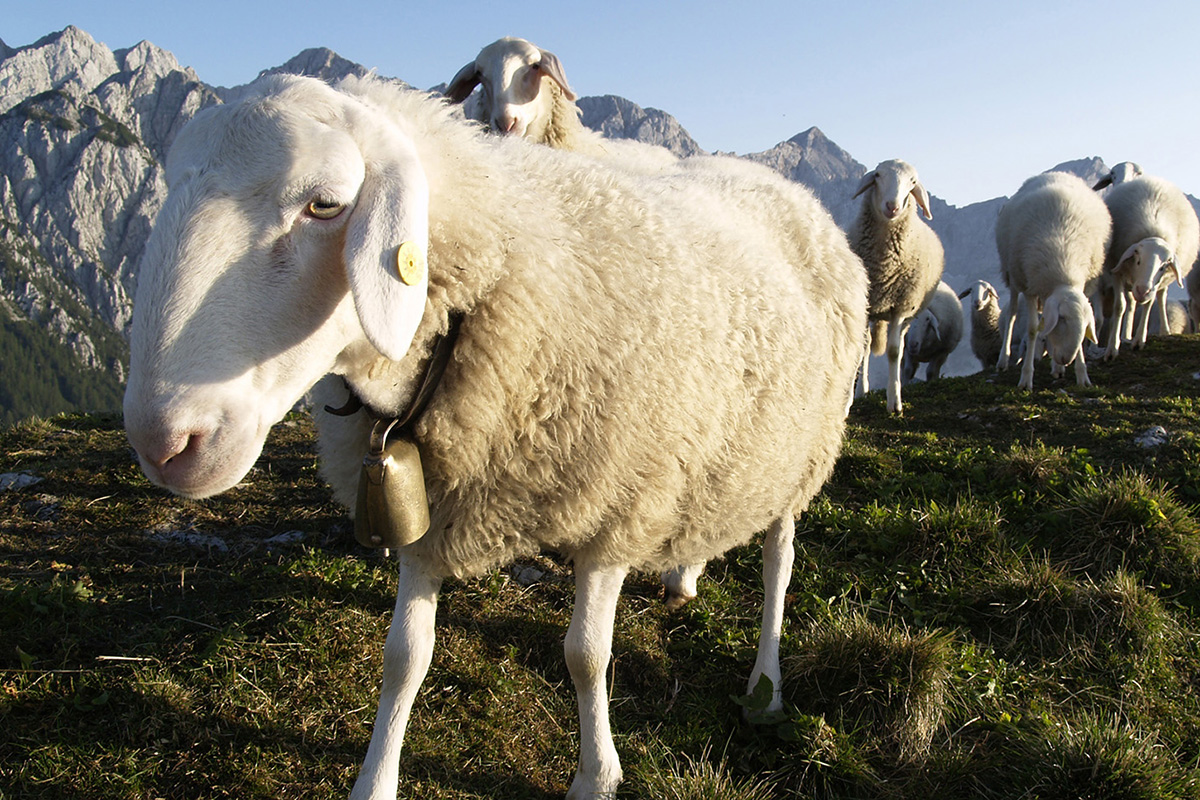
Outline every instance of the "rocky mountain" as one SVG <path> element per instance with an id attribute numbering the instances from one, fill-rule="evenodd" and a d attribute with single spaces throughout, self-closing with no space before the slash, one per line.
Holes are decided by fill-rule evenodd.
<path id="1" fill-rule="evenodd" d="M 126 342 L 139 257 L 165 193 L 162 164 L 179 128 L 204 106 L 235 99 L 245 87 L 211 87 L 167 52 L 147 42 L 113 52 L 77 28 L 70 27 L 16 49 L 0 41 L 0 369 L 5 385 L 0 391 L 0 421 L 76 408 L 92 410 L 118 407 L 127 355 Z M 866 168 L 814 127 L 768 150 L 746 155 L 813 189 L 841 225 L 849 224 L 858 204 L 850 198 Z M 933 196 L 934 226 L 947 251 L 946 281 L 959 290 L 981 277 L 997 283 L 998 263 L 993 244 L 994 222 L 1004 197 L 957 208 Z M 580 98 L 583 123 L 609 137 L 628 138 L 663 146 L 684 157 L 705 152 L 672 115 L 612 95 Z M 316 47 L 262 73 L 299 73 L 330 81 L 367 70 L 329 50 Z M 1095 157 L 1058 166 L 1093 179 L 1108 169 Z M 978 365 L 964 348 L 947 366 L 951 375 L 977 371 Z"/>

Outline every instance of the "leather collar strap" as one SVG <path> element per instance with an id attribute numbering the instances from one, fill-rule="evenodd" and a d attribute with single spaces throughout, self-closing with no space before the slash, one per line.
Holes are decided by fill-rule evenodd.
<path id="1" fill-rule="evenodd" d="M 451 357 L 459 335 L 463 312 L 450 312 L 448 320 L 449 326 L 447 332 L 438 336 L 434 343 L 418 388 L 407 410 L 397 417 L 382 414 L 366 405 L 348 384 L 349 397 L 342 407 L 336 408 L 326 405 L 325 410 L 334 416 L 349 416 L 364 409 L 369 415 L 377 419 L 393 420 L 387 431 L 395 430 L 399 432 L 409 431 L 423 413 L 437 388 Z"/>

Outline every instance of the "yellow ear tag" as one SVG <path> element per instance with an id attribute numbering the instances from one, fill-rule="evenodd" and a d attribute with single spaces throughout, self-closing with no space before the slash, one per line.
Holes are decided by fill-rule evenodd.
<path id="1" fill-rule="evenodd" d="M 410 286 L 418 284 L 425 277 L 426 264 L 425 255 L 417 244 L 411 241 L 406 241 L 399 246 L 397 253 L 397 266 L 399 277 L 405 284 Z"/>

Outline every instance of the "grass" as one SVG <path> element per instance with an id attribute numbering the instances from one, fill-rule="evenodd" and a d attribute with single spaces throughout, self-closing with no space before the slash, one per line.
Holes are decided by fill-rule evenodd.
<path id="1" fill-rule="evenodd" d="M 1015 371 L 907 386 L 905 416 L 889 417 L 878 394 L 857 401 L 845 447 L 831 481 L 797 525 L 796 559 L 784 631 L 785 708 L 778 714 L 741 714 L 762 698 L 741 696 L 757 642 L 761 557 L 751 546 L 708 565 L 695 602 L 667 613 L 656 576 L 631 575 L 619 604 L 611 678 L 613 727 L 626 775 L 619 797 L 744 800 L 807 798 L 1098 798 L 1200 798 L 1200 345 L 1195 336 L 1153 340 L 1147 350 L 1088 367 L 1096 386 L 1082 389 L 1039 373 L 1037 392 L 1017 391 Z M 32 486 L 0 492 L 0 798 L 291 798 L 347 795 L 369 739 L 396 577 L 391 564 L 355 546 L 348 519 L 320 482 L 307 418 L 295 415 L 276 428 L 254 472 L 234 491 L 200 503 L 167 496 L 140 476 L 116 416 L 69 415 L 0 429 L 0 473 L 25 472 L 43 479 Z M 414 711 L 401 764 L 401 797 L 547 800 L 565 794 L 578 756 L 575 702 L 561 650 L 573 593 L 569 566 L 546 556 L 472 580 L 447 582 L 438 611 L 438 647 Z M 1143 448 L 1137 436 L 1156 424 L 1167 431 L 1165 444 Z"/>

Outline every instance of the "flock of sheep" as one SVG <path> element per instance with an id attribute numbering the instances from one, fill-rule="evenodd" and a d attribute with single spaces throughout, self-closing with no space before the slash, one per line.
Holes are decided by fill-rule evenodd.
<path id="1" fill-rule="evenodd" d="M 206 497 L 236 485 L 255 462 L 271 426 L 312 388 L 318 404 L 343 405 L 348 386 L 361 414 L 316 413 L 323 472 L 339 500 L 354 508 L 365 483 L 364 457 L 399 417 L 429 497 L 430 527 L 397 549 L 400 577 L 375 728 L 352 798 L 395 798 L 408 715 L 432 658 L 437 598 L 444 577 L 475 575 L 543 549 L 561 553 L 575 565 L 576 601 L 564 648 L 580 708 L 580 757 L 568 799 L 612 797 L 622 776 L 609 725 L 606 677 L 619 590 L 629 570 L 661 571 L 669 604 L 687 603 L 706 561 L 764 532 L 764 619 L 748 691 L 769 680 L 773 711 L 781 706 L 779 652 L 784 600 L 793 562 L 793 522 L 827 479 L 841 446 L 847 413 L 869 350 L 889 357 L 888 409 L 901 412 L 902 353 L 935 375 L 964 328 L 959 297 L 941 281 L 943 249 L 916 209 L 928 214 L 928 197 L 911 165 L 891 160 L 863 176 L 861 213 L 847 236 L 808 190 L 759 165 L 727 156 L 677 158 L 662 148 L 605 140 L 582 126 L 559 59 L 521 39 L 503 39 L 485 48 L 453 78 L 443 99 L 368 78 L 346 78 L 335 87 L 297 76 L 264 77 L 238 102 L 201 111 L 179 134 L 167 162 L 169 193 L 146 248 L 136 296 L 125 424 L 148 478 L 186 497 Z M 1001 344 L 995 363 L 1007 361 L 1016 298 L 1023 296 L 1028 340 L 1022 386 L 1044 342 L 1058 370 L 1076 360 L 1078 380 L 1086 382 L 1081 342 L 1092 330 L 1088 293 L 1111 297 L 1110 353 L 1115 356 L 1131 303 L 1146 304 L 1196 259 L 1196 219 L 1164 228 L 1172 186 L 1115 172 L 1107 203 L 1073 177 L 1051 176 L 1029 181 L 1003 212 L 998 241 L 1013 304 L 992 316 Z M 994 301 L 996 291 L 980 286 L 976 299 Z"/>

